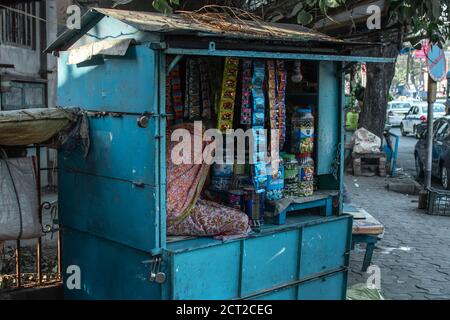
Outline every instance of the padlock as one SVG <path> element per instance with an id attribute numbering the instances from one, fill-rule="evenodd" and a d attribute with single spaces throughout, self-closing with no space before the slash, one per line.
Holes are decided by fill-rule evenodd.
<path id="1" fill-rule="evenodd" d="M 161 284 L 165 282 L 166 280 L 166 274 L 162 272 L 158 272 L 156 275 L 155 280 L 156 283 Z"/>
<path id="2" fill-rule="evenodd" d="M 139 127 L 142 128 L 147 128 L 149 121 L 149 119 L 147 115 L 143 115 L 139 117 L 137 121 Z"/>

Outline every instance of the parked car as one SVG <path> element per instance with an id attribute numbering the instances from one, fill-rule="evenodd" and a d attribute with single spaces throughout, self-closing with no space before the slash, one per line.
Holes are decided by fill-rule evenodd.
<path id="1" fill-rule="evenodd" d="M 410 109 L 411 107 L 411 101 L 404 100 L 404 101 L 399 100 L 395 100 L 388 103 L 386 123 L 391 126 L 398 126 L 400 125 L 402 120 L 406 115 Z"/>
<path id="2" fill-rule="evenodd" d="M 408 134 L 412 134 L 416 135 L 417 131 L 416 126 L 427 121 L 427 117 L 428 105 L 426 102 L 413 102 L 408 112 L 400 124 L 400 129 L 402 136 L 406 136 Z M 433 110 L 433 118 L 435 119 L 445 116 L 445 105 L 439 103 L 435 103 Z"/>
<path id="3" fill-rule="evenodd" d="M 432 176 L 440 179 L 442 185 L 445 189 L 450 190 L 450 176 L 449 178 L 450 170 L 450 115 L 436 120 L 433 126 L 433 136 L 432 159 Z M 414 157 L 415 155 L 415 162 L 417 177 L 419 178 L 423 178 L 425 169 L 426 157 L 426 133 L 427 131 L 426 126 L 419 125 L 418 128 L 419 141 L 416 143 Z"/>
<path id="4" fill-rule="evenodd" d="M 416 98 L 420 99 L 422 101 L 427 101 L 428 92 L 426 91 L 421 91 L 417 92 Z"/>
<path id="5" fill-rule="evenodd" d="M 450 114 L 449 109 L 449 107 L 448 102 L 446 98 L 440 98 L 436 100 L 436 103 L 440 103 L 444 105 L 446 108 L 446 115 Z"/>

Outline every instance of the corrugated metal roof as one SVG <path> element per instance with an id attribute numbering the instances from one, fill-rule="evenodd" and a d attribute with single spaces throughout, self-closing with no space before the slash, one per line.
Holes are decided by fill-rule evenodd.
<path id="1" fill-rule="evenodd" d="M 226 19 L 226 21 L 193 14 L 175 14 L 167 15 L 151 12 L 143 12 L 109 9 L 94 8 L 83 16 L 81 23 L 83 29 L 79 30 L 67 30 L 52 44 L 45 51 L 50 52 L 57 50 L 65 50 L 105 16 L 108 16 L 130 25 L 142 31 L 170 34 L 181 34 L 199 36 L 211 36 L 236 39 L 246 39 L 280 41 L 305 42 L 310 41 L 343 44 L 343 41 L 309 29 L 299 25 L 291 24 L 269 23 L 261 21 L 238 20 Z"/>
<path id="2" fill-rule="evenodd" d="M 199 14 L 175 14 L 167 15 L 151 12 L 142 12 L 108 9 L 93 9 L 98 12 L 133 26 L 140 30 L 144 31 L 166 33 L 189 34 L 208 34 L 221 37 L 236 38 L 293 41 L 307 41 L 336 42 L 341 43 L 342 41 L 298 25 L 292 24 L 269 23 L 262 21 L 257 21 L 229 19 L 224 20 Z"/>

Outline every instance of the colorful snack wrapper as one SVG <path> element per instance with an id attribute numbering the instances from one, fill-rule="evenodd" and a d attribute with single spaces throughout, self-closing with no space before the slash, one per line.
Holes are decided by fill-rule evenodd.
<path id="1" fill-rule="evenodd" d="M 232 129 L 233 123 L 234 107 L 235 103 L 237 80 L 239 61 L 239 59 L 226 57 L 225 62 L 224 71 L 222 85 L 222 91 L 219 105 L 218 120 L 218 128 L 222 133 L 226 133 L 226 130 Z"/>
<path id="2" fill-rule="evenodd" d="M 248 59 L 243 61 L 242 74 L 242 95 L 241 112 L 240 125 L 252 125 L 252 109 L 250 105 L 250 98 L 252 90 L 252 77 L 251 73 L 252 65 L 252 61 Z"/>
<path id="3" fill-rule="evenodd" d="M 265 185 L 267 180 L 265 159 L 266 155 L 265 151 L 266 139 L 264 133 L 264 111 L 265 99 L 263 90 L 263 86 L 265 75 L 265 64 L 261 61 L 253 61 L 254 68 L 252 82 L 253 108 L 252 130 L 253 136 L 253 162 L 254 160 L 253 169 L 253 179 L 256 192 L 264 192 Z"/>

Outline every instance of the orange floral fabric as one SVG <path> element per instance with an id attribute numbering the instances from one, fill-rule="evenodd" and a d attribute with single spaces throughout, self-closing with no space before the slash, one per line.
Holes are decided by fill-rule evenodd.
<path id="1" fill-rule="evenodd" d="M 209 169 L 209 165 L 201 164 L 182 164 L 177 165 L 172 161 L 171 156 L 173 148 L 180 142 L 171 140 L 171 135 L 174 129 L 187 129 L 191 135 L 191 150 L 194 151 L 194 134 L 200 134 L 195 132 L 193 124 L 189 123 L 175 126 L 169 129 L 167 138 L 167 235 L 176 235 L 210 236 L 225 235 L 238 235 L 246 233 L 249 227 L 248 218 L 243 212 L 209 201 L 199 200 L 200 193 L 203 188 Z M 202 142 L 202 152 L 208 144 L 213 142 Z M 198 137 L 200 142 L 203 137 Z"/>

